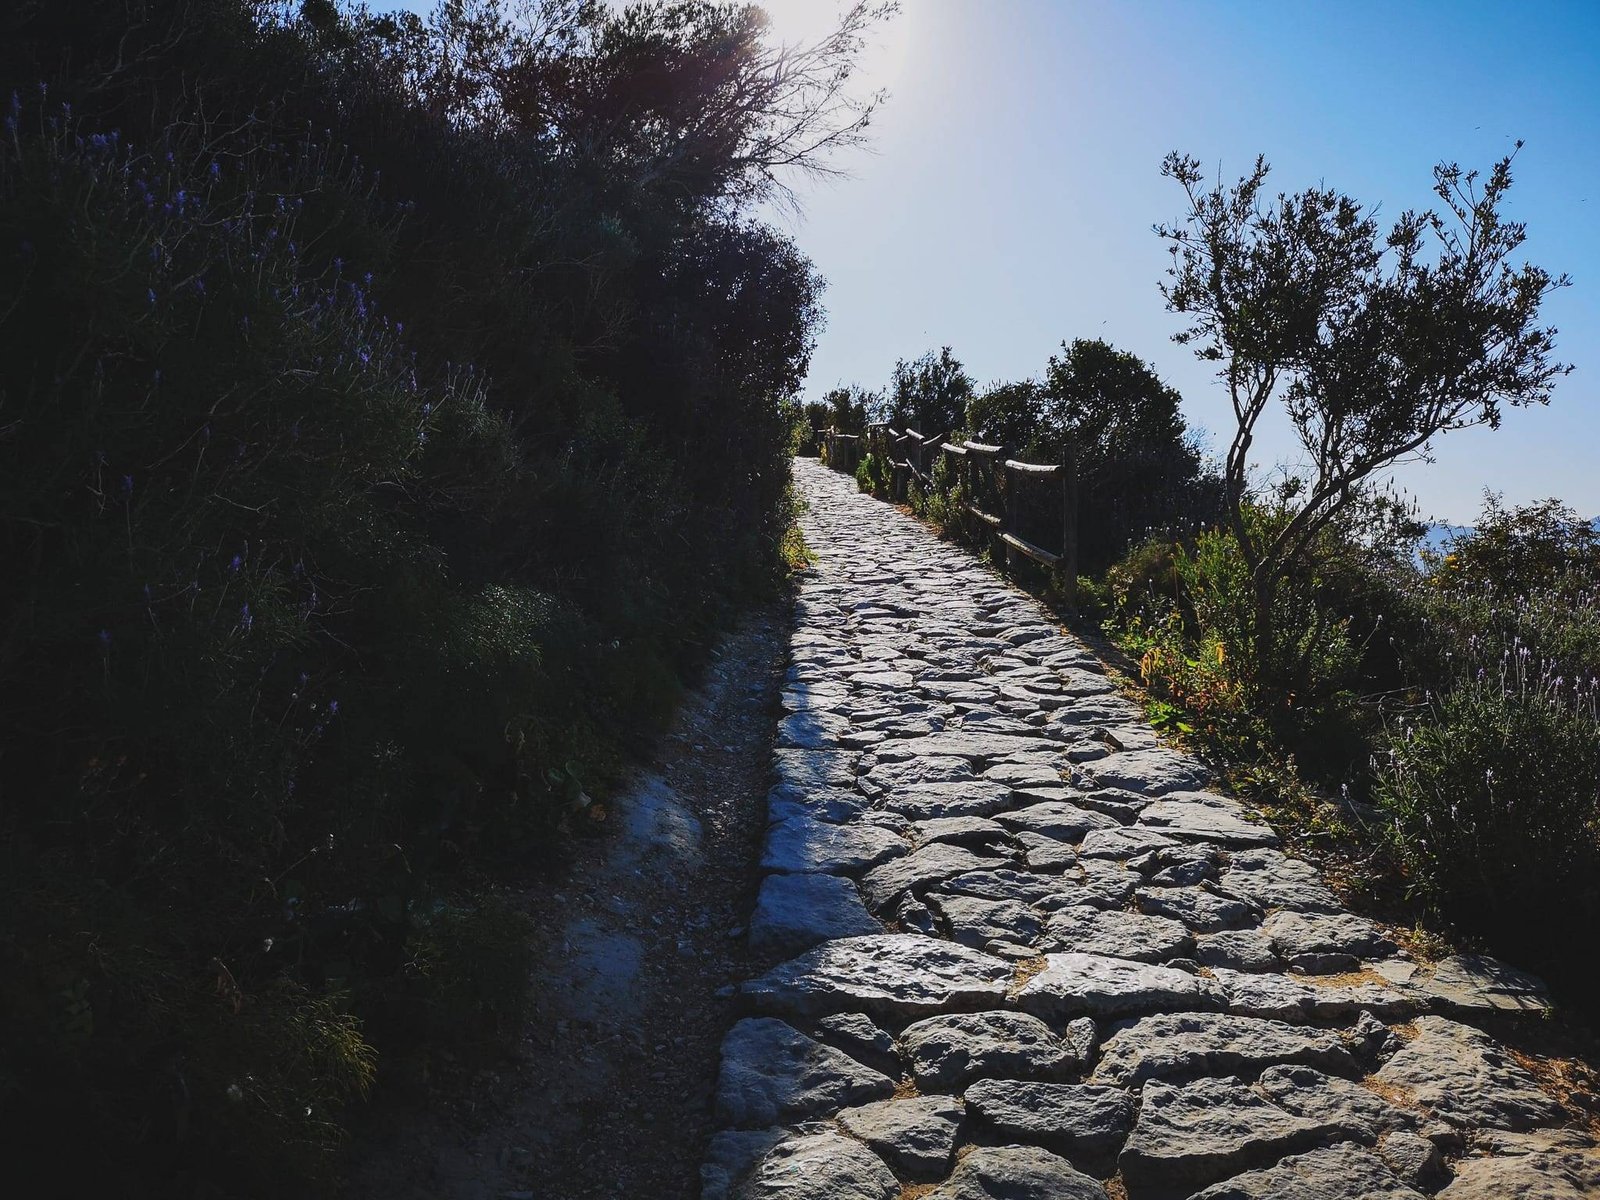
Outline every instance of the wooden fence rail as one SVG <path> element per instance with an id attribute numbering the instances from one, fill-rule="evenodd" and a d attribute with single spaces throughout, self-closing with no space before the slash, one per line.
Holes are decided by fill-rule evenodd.
<path id="1" fill-rule="evenodd" d="M 913 483 L 925 492 L 934 490 L 933 471 L 936 455 L 942 455 L 951 462 L 951 476 L 961 481 L 968 513 L 988 528 L 996 560 L 1012 571 L 1021 555 L 1055 571 L 1069 606 L 1075 602 L 1078 549 L 1077 471 L 1074 450 L 1069 443 L 1060 463 L 1028 463 L 1012 457 L 1006 447 L 965 440 L 958 443 L 946 440 L 948 435 L 926 436 L 914 429 L 894 430 L 888 423 L 872 423 L 863 435 L 842 434 L 831 428 L 821 433 L 831 467 L 854 474 L 865 452 L 879 455 L 891 469 L 891 500 L 904 503 Z M 1022 535 L 1023 489 L 1040 498 L 1051 496 L 1049 503 L 1059 502 L 1059 549 L 1052 550 Z M 985 504 L 1004 509 L 1001 513 L 986 511 Z"/>

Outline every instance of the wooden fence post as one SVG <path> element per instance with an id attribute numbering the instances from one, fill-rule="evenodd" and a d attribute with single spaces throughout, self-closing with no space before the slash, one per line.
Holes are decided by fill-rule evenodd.
<path id="1" fill-rule="evenodd" d="M 1062 524 L 1063 528 L 1061 570 L 1065 601 L 1069 609 L 1075 612 L 1078 568 L 1078 534 L 1077 455 L 1075 441 L 1069 436 L 1063 443 L 1062 480 Z"/>
<path id="2" fill-rule="evenodd" d="M 1002 445 L 999 453 L 995 455 L 995 486 L 1005 487 L 1005 506 L 1001 511 L 1005 519 L 1000 525 L 1001 533 L 1010 533 L 1013 538 L 1019 538 L 1022 532 L 1018 525 L 1018 481 L 1005 464 L 1011 457 L 1011 451 Z M 999 542 L 1003 557 L 1003 568 L 1006 574 L 1013 574 L 1016 569 L 1016 557 L 1011 550 L 1011 543 L 1002 538 Z"/>

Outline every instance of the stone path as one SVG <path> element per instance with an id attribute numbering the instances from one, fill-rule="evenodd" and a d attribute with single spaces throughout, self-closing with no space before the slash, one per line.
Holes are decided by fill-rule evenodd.
<path id="1" fill-rule="evenodd" d="M 1345 910 L 1312 866 L 1284 855 L 1272 830 L 1238 804 L 1207 789 L 1203 765 L 1163 745 L 1081 642 L 1063 634 L 1041 607 L 898 511 L 855 492 L 853 481 L 805 459 L 795 464 L 815 566 L 802 582 L 775 760 L 761 888 L 749 938 L 778 964 L 737 990 L 743 1014 L 726 1037 L 716 1099 L 719 1126 L 702 1169 L 705 1200 L 960 1200 L 1362 1198 L 1600 1196 L 1600 1151 L 1474 1019 L 1546 1006 L 1538 981 L 1484 960 L 1458 958 L 1430 968 L 1408 961 L 1380 927 Z"/>

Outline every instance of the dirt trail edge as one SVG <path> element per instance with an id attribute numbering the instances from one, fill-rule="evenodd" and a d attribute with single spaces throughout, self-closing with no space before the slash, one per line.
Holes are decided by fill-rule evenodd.
<path id="1" fill-rule="evenodd" d="M 730 1022 L 730 985 L 751 974 L 744 924 L 754 902 L 756 860 L 764 831 L 775 717 L 785 657 L 787 604 L 756 613 L 720 643 L 699 687 L 688 695 L 648 769 L 608 807 L 609 835 L 576 843 L 560 876 L 531 881 L 524 903 L 545 933 L 534 970 L 536 1011 L 512 1060 L 439 1098 L 434 1112 L 398 1114 L 381 1133 L 368 1133 L 343 1191 L 354 1200 L 609 1200 L 618 1196 L 691 1197 L 699 1194 L 699 1162 L 712 1127 L 712 1101 L 720 1041 Z"/>
<path id="2" fill-rule="evenodd" d="M 1390 1200 L 1600 1197 L 1600 1155 L 1585 1125 L 1488 1029 L 1541 1019 L 1550 1005 L 1540 981 L 1483 957 L 1416 962 L 1382 926 L 1348 911 L 1312 864 L 1287 856 L 1261 816 L 1210 788 L 1205 765 L 1163 744 L 1090 650 L 1034 601 L 903 513 L 857 493 L 853 480 L 804 459 L 795 465 L 815 567 L 800 580 L 784 691 L 752 943 L 787 959 L 742 983 L 715 1090 L 719 1126 L 704 1163 L 702 1200 Z"/>

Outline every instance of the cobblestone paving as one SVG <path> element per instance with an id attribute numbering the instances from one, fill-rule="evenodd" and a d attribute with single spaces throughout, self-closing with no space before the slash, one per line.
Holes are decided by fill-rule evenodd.
<path id="1" fill-rule="evenodd" d="M 1241 805 L 1207 789 L 1205 767 L 1162 743 L 1084 645 L 1061 632 L 1042 608 L 906 516 L 856 492 L 852 481 L 804 459 L 795 464 L 815 566 L 802 581 L 774 767 L 762 885 L 749 937 L 779 965 L 739 987 L 742 1014 L 726 1038 L 716 1100 L 719 1125 L 702 1170 L 705 1200 L 1050 1200 L 1113 1196 L 1218 1200 L 1536 1196 L 1552 1200 L 1600 1194 L 1600 1151 L 1474 1019 L 1546 1005 L 1538 982 L 1487 960 L 1460 958 L 1429 967 L 1410 962 L 1378 925 L 1346 911 L 1312 866 L 1281 853 L 1275 833 Z"/>

